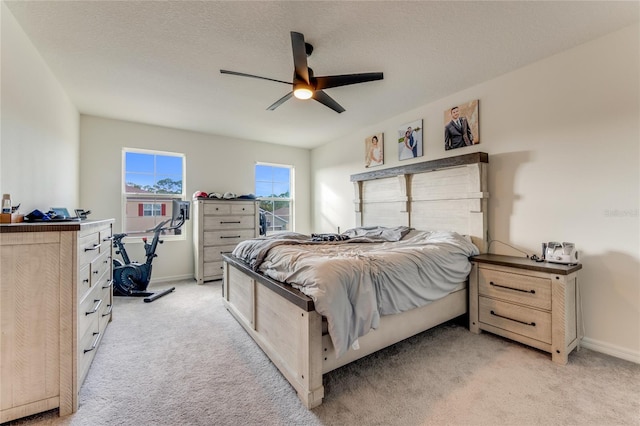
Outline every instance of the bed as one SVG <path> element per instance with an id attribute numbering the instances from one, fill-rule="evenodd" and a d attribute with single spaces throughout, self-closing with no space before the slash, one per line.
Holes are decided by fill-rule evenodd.
<path id="1" fill-rule="evenodd" d="M 462 279 L 447 295 L 425 305 L 393 314 L 379 316 L 375 329 L 335 347 L 329 329 L 327 317 L 318 312 L 312 298 L 298 289 L 268 276 L 243 256 L 224 255 L 223 298 L 226 307 L 268 356 L 294 388 L 305 407 L 312 408 L 320 405 L 324 396 L 322 375 L 362 357 L 466 313 L 468 303 L 466 279 Z M 470 240 L 480 253 L 485 252 L 487 243 L 487 210 L 488 194 L 486 190 L 488 155 L 484 153 L 473 153 L 379 170 L 350 176 L 355 193 L 356 229 L 371 227 L 397 229 L 412 228 L 409 238 L 422 231 L 451 231 Z M 322 246 L 334 244 L 321 242 Z"/>

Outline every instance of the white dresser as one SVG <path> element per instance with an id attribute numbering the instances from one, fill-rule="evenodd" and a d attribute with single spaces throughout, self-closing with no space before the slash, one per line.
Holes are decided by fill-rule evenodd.
<path id="1" fill-rule="evenodd" d="M 0 359 L 0 423 L 56 408 L 62 417 L 78 410 L 78 394 L 106 328 L 111 318 L 112 296 L 112 275 L 111 240 L 113 220 L 96 221 L 1 225 L 0 230 Z"/>
<path id="2" fill-rule="evenodd" d="M 223 279 L 223 262 L 222 255 L 231 253 L 237 244 L 241 241 L 259 236 L 259 213 L 258 200 L 224 200 L 200 198 L 193 201 L 194 205 L 193 212 L 194 240 L 194 275 L 198 284 L 208 281 Z"/>

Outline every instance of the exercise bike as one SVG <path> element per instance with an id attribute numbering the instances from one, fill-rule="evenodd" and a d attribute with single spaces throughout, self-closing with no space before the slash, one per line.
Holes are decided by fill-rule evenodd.
<path id="1" fill-rule="evenodd" d="M 153 238 L 149 244 L 147 238 L 143 237 L 146 259 L 146 263 L 132 262 L 127 253 L 123 239 L 128 234 L 124 233 L 113 235 L 113 245 L 116 249 L 115 253 L 121 255 L 122 261 L 118 259 L 113 259 L 113 266 L 114 296 L 144 297 L 144 302 L 149 303 L 174 291 L 175 287 L 164 290 L 159 290 L 154 292 L 146 291 L 151 279 L 152 265 L 153 259 L 158 256 L 155 252 L 158 245 L 163 243 L 159 236 L 167 231 L 180 228 L 189 217 L 189 201 L 173 201 L 173 218 L 165 220 L 149 231 L 153 231 Z"/>

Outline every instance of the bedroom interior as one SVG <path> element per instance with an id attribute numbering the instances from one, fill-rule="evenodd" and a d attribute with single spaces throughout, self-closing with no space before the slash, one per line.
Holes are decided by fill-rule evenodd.
<path id="1" fill-rule="evenodd" d="M 498 402 L 465 385 L 475 381 L 505 385 L 517 362 L 534 367 L 544 380 L 535 385 L 561 394 L 564 385 L 576 393 L 559 404 L 576 415 L 549 409 L 543 414 L 506 412 L 523 423 L 575 422 L 627 424 L 636 423 L 640 350 L 640 233 L 638 210 L 640 203 L 640 5 L 636 2 L 410 2 L 331 2 L 331 14 L 312 1 L 302 14 L 302 4 L 282 2 L 234 3 L 221 2 L 155 3 L 77 3 L 76 9 L 54 2 L 33 3 L 2 1 L 2 108 L 0 189 L 21 204 L 23 213 L 52 205 L 91 208 L 94 218 L 114 219 L 113 232 L 120 232 L 122 149 L 133 148 L 182 153 L 186 159 L 186 195 L 202 189 L 243 194 L 254 192 L 253 167 L 258 161 L 295 167 L 295 231 L 305 233 L 336 233 L 362 224 L 352 177 L 450 157 L 486 153 L 490 159 L 485 182 L 489 200 L 485 210 L 486 253 L 514 256 L 539 254 L 541 241 L 573 241 L 579 249 L 581 266 L 577 280 L 580 342 L 564 367 L 551 362 L 549 354 L 491 333 L 469 333 L 468 324 L 439 326 L 325 375 L 325 402 L 308 412 L 298 400 L 294 390 L 223 306 L 220 280 L 194 285 L 193 222 L 184 225 L 186 239 L 164 243 L 150 287 L 176 283 L 176 293 L 153 304 L 151 331 L 181 308 L 225 331 L 206 330 L 213 342 L 200 348 L 235 359 L 234 350 L 251 348 L 241 378 L 258 395 L 269 390 L 285 396 L 291 407 L 285 409 L 268 396 L 268 412 L 277 424 L 291 420 L 299 424 L 330 424 L 359 419 L 358 400 L 372 396 L 347 375 L 367 375 L 385 365 L 382 356 L 401 363 L 400 355 L 418 356 L 411 348 L 428 351 L 423 342 L 442 337 L 438 344 L 450 351 L 456 342 L 483 361 L 463 360 L 467 376 L 439 374 L 435 366 L 420 374 L 456 382 L 428 392 L 443 401 L 422 411 L 411 401 L 399 403 L 398 409 L 376 407 L 373 424 L 400 417 L 410 423 L 438 423 L 449 410 L 457 410 L 452 423 L 507 423 L 506 418 L 458 408 L 452 401 L 459 396 L 483 404 Z M 282 94 L 280 85 L 220 75 L 221 67 L 253 73 L 259 61 L 259 74 L 288 81 L 291 77 L 290 31 L 301 31 L 315 49 L 308 63 L 325 76 L 354 71 L 384 71 L 384 80 L 326 90 L 347 110 L 339 115 L 320 104 L 292 99 L 270 112 L 265 108 Z M 99 413 L 97 385 L 102 381 L 124 384 L 108 374 L 119 346 L 110 333 L 128 341 L 117 316 L 143 315 L 144 307 L 116 297 L 114 315 L 80 394 L 80 410 L 66 421 L 82 423 L 89 418 L 88 407 Z M 475 99 L 479 100 L 480 144 L 445 152 L 442 112 Z M 400 125 L 418 120 L 423 123 L 423 153 L 418 159 L 399 160 L 394 139 Z M 362 142 L 372 134 L 384 134 L 384 165 L 366 169 Z M 475 22 L 454 38 L 444 36 L 445 18 L 456 5 L 464 5 L 463 22 Z M 415 16 L 415 35 L 404 45 L 389 31 L 409 16 Z M 595 405 L 596 395 L 578 390 L 578 384 L 596 389 L 603 382 L 600 394 L 618 395 L 626 408 L 610 399 Z M 135 400 L 144 401 L 147 392 L 158 397 L 156 386 L 148 377 Z M 175 409 L 140 418 L 151 423 L 186 411 Z M 524 387 L 511 384 L 503 391 L 514 404 L 532 402 L 512 395 Z M 218 306 L 210 313 L 194 298 L 192 312 L 187 297 L 202 298 Z M 221 407 L 213 406 L 201 418 L 219 419 Z M 264 27 L 263 17 L 273 16 L 274 25 L 262 32 L 246 29 Z M 410 382 L 405 386 L 424 398 L 423 384 Z M 23 422 L 65 422 L 47 415 Z M 151 345 L 150 337 L 131 333 L 129 339 Z M 472 64 L 473 73 L 441 68 Z M 197 392 L 226 379 L 218 373 Z M 574 19 L 565 29 L 557 25 L 570 12 Z M 447 55 L 447 47 L 463 47 L 463 55 Z M 106 411 L 107 415 L 126 423 L 131 417 Z M 181 343 L 203 345 L 202 339 L 192 336 Z M 216 352 L 215 339 L 233 343 Z M 166 383 L 163 372 L 152 368 L 158 383 Z M 132 252 L 142 253 L 142 244 L 127 243 Z M 336 26 L 335 15 L 355 24 Z M 269 388 L 259 374 L 268 370 Z M 412 377 L 409 371 L 398 370 L 399 377 Z M 349 412 L 340 414 L 340 403 L 349 406 Z M 435 55 L 441 55 L 443 64 L 433 65 Z M 114 395 L 113 407 L 125 407 Z M 133 31 L 144 15 L 146 23 Z M 495 68 L 485 58 L 495 56 Z M 491 22 L 492 29 L 476 23 Z M 161 352 L 152 359 L 163 362 Z M 401 66 L 407 56 L 411 66 Z M 208 50 L 214 59 L 203 59 Z"/>

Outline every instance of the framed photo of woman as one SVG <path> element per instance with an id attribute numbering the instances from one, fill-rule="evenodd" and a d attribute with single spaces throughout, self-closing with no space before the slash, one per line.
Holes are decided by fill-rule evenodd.
<path id="1" fill-rule="evenodd" d="M 404 160 L 423 156 L 423 140 L 422 133 L 423 135 L 422 120 L 418 120 L 405 124 L 398 129 L 398 156 L 399 160 Z"/>
<path id="2" fill-rule="evenodd" d="M 365 167 L 372 167 L 379 166 L 384 164 L 384 153 L 383 132 L 375 135 L 365 138 Z"/>

